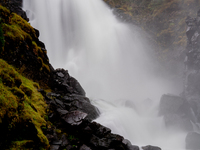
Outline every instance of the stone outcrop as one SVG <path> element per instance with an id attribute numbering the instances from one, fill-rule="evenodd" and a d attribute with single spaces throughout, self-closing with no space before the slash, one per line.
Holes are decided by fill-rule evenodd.
<path id="1" fill-rule="evenodd" d="M 195 132 L 192 132 L 188 133 L 188 134 L 186 138 L 186 148 L 188 149 L 195 150 L 199 150 L 200 144 L 200 134 Z"/>
<path id="2" fill-rule="evenodd" d="M 166 94 L 162 96 L 160 102 L 160 108 L 159 106 L 160 112 L 159 110 L 159 115 L 164 116 L 165 124 L 168 126 L 176 126 L 183 129 L 188 131 L 192 131 L 193 129 L 191 122 L 195 122 L 195 120 L 192 112 L 191 107 L 186 99 L 180 96 L 173 95 L 167 94 L 166 96 Z"/>

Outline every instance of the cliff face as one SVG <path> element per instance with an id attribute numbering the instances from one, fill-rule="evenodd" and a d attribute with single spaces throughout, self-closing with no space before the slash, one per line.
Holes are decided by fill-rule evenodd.
<path id="1" fill-rule="evenodd" d="M 195 17 L 196 13 L 199 8 L 200 1 L 196 0 L 104 0 L 109 6 L 113 8 L 116 12 L 121 14 L 120 17 L 127 22 L 131 22 L 139 26 L 151 35 L 151 41 L 154 42 L 158 60 L 163 64 L 173 71 L 178 70 L 177 62 L 183 62 L 185 55 L 185 48 L 187 44 L 187 38 L 185 34 L 186 27 L 185 20 L 188 15 Z"/>

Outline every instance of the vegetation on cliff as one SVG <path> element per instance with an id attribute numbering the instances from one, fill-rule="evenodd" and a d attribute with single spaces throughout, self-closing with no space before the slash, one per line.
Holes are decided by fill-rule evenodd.
<path id="1" fill-rule="evenodd" d="M 4 59 L 5 60 L 10 64 L 16 67 L 20 73 L 24 74 L 27 77 L 34 80 L 39 82 L 44 86 L 48 85 L 47 77 L 51 76 L 50 75 L 50 66 L 48 58 L 46 54 L 46 50 L 44 44 L 40 41 L 38 39 L 39 34 L 37 30 L 35 29 L 25 20 L 22 17 L 2 6 L 0 6 L 1 17 L 2 21 L 2 25 L 4 40 L 5 40 L 4 47 L 0 52 L 0 58 Z"/>
<path id="2" fill-rule="evenodd" d="M 185 33 L 186 27 L 185 20 L 188 15 L 195 17 L 196 13 L 199 8 L 200 1 L 196 0 L 103 0 L 107 3 L 113 8 L 119 9 L 122 12 L 130 16 L 133 22 L 141 27 L 150 34 L 152 38 L 151 40 L 155 42 L 157 46 L 157 56 L 160 61 L 166 62 L 168 64 L 176 60 L 184 60 L 184 51 L 187 44 L 187 39 Z"/>
<path id="3" fill-rule="evenodd" d="M 45 119 L 47 115 L 46 112 L 47 106 L 41 93 L 38 92 L 38 89 L 40 89 L 40 85 L 32 80 L 38 81 L 42 85 L 48 85 L 47 80 L 41 80 L 45 76 L 50 76 L 50 67 L 44 46 L 44 44 L 38 40 L 37 31 L 25 20 L 15 13 L 11 12 L 6 8 L 0 5 L 0 17 L 1 22 L 0 25 L 0 133 L 1 131 L 0 140 L 0 145 L 1 149 L 27 149 L 31 148 L 40 149 L 47 149 L 49 146 L 49 142 L 47 138 L 43 133 L 42 129 L 46 127 L 47 123 Z"/>
<path id="4" fill-rule="evenodd" d="M 4 61 L 5 60 L 0 59 L 0 118 L 0 127 L 1 133 L 5 133 L 0 135 L 0 141 L 1 148 L 26 148 L 30 146 L 36 148 L 41 146 L 48 147 L 48 141 L 46 137 L 43 133 L 41 129 L 44 126 L 46 126 L 46 122 L 44 118 L 46 114 L 46 105 L 42 95 L 37 91 L 39 85 L 32 81 L 19 74 L 14 68 Z M 29 144 L 33 142 L 35 144 Z"/>

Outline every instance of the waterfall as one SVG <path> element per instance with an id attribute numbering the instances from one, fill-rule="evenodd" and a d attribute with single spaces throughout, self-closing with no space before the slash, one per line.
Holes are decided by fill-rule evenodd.
<path id="1" fill-rule="evenodd" d="M 164 150 L 171 149 L 184 149 L 184 143 L 185 133 L 176 129 L 167 129 L 164 124 L 162 117 L 157 117 L 158 106 L 159 100 L 162 94 L 167 93 L 178 94 L 182 89 L 179 80 L 171 76 L 167 76 L 161 66 L 153 59 L 154 51 L 145 37 L 146 35 L 139 27 L 132 25 L 123 23 L 117 20 L 112 11 L 102 0 L 24 0 L 23 5 L 30 20 L 31 25 L 40 30 L 40 40 L 44 42 L 48 51 L 48 55 L 50 59 L 50 63 L 56 68 L 64 68 L 68 70 L 70 74 L 80 81 L 88 96 L 92 99 L 92 103 L 100 109 L 101 115 L 96 121 L 111 128 L 114 133 L 118 133 L 131 140 L 132 144 L 145 146 L 149 144 L 162 147 Z"/>

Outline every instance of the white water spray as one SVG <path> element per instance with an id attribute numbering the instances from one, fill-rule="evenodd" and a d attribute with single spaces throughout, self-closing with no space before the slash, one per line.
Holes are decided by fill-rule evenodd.
<path id="1" fill-rule="evenodd" d="M 95 99 L 93 102 L 100 110 L 102 114 L 96 121 L 111 128 L 114 133 L 118 133 L 131 140 L 132 144 L 145 146 L 149 144 L 159 146 L 166 150 L 169 149 L 183 149 L 185 134 L 181 132 L 166 129 L 163 122 L 162 118 L 157 117 L 157 108 L 158 102 L 162 94 L 167 93 L 177 93 L 181 91 L 179 84 L 168 78 L 163 78 L 157 71 L 161 71 L 157 64 L 153 61 L 149 54 L 154 53 L 144 38 L 139 28 L 135 26 L 131 26 L 120 22 L 116 19 L 112 12 L 103 1 L 99 0 L 24 0 L 24 9 L 26 9 L 32 26 L 40 30 L 40 39 L 45 43 L 51 63 L 55 68 L 62 67 L 69 70 L 69 73 L 77 79 L 78 79 L 86 91 L 88 97 Z M 100 98 L 105 100 L 98 100 Z"/>

